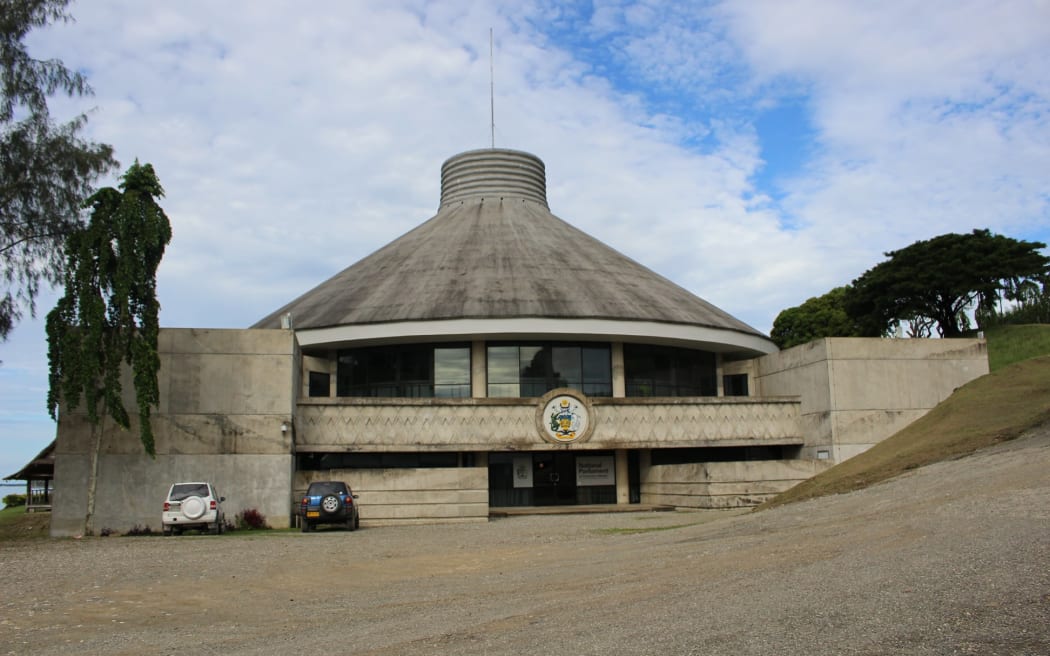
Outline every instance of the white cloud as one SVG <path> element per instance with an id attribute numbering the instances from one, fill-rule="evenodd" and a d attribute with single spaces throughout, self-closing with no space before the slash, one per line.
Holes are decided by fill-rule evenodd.
<path id="1" fill-rule="evenodd" d="M 1045 3 L 1017 2 L 834 3 L 800 2 L 734 2 L 726 5 L 735 39 L 759 79 L 790 78 L 810 91 L 820 156 L 796 176 L 785 207 L 818 232 L 872 244 L 872 250 L 887 250 L 940 233 L 984 227 L 1018 236 L 1045 235 L 1049 217 L 1046 198 L 1045 162 L 1050 160 L 1050 75 L 1042 64 L 1050 53 L 1050 11 Z"/>

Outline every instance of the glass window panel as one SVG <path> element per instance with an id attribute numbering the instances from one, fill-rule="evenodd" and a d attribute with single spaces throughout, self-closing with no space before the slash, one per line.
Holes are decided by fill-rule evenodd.
<path id="1" fill-rule="evenodd" d="M 671 347 L 633 344 L 624 344 L 626 391 L 628 396 L 713 396 L 717 394 L 717 381 L 714 354 L 709 352 Z"/>
<path id="2" fill-rule="evenodd" d="M 552 389 L 558 387 L 571 387 L 580 390 L 583 381 L 581 357 L 581 349 L 577 346 L 555 346 L 551 348 L 552 358 Z"/>
<path id="3" fill-rule="evenodd" d="M 308 393 L 310 397 L 328 397 L 330 394 L 330 373 L 310 371 L 308 383 L 309 389 Z"/>
<path id="4" fill-rule="evenodd" d="M 469 398 L 471 395 L 471 388 L 470 384 L 451 385 L 438 385 L 434 384 L 434 396 L 441 398 Z"/>
<path id="5" fill-rule="evenodd" d="M 491 345 L 487 348 L 488 395 L 492 397 L 539 397 L 555 387 L 570 387 L 599 396 L 612 396 L 610 347 L 606 344 L 582 345 L 552 342 L 513 345 L 509 344 Z M 511 373 L 511 357 L 516 359 L 517 370 Z"/>
<path id="6" fill-rule="evenodd" d="M 455 348 L 434 348 L 434 385 L 455 385 L 470 384 L 470 349 L 466 347 L 459 347 Z"/>
<path id="7" fill-rule="evenodd" d="M 522 397 L 542 396 L 549 389 L 548 382 L 548 377 L 550 354 L 549 348 L 543 346 L 523 345 L 519 347 L 520 377 L 520 392 Z"/>
<path id="8" fill-rule="evenodd" d="M 466 398 L 471 395 L 470 380 L 470 351 L 469 347 L 434 348 L 434 396 L 442 398 Z"/>
<path id="9" fill-rule="evenodd" d="M 549 354 L 543 346 L 525 345 L 518 347 L 520 366 L 520 374 L 521 378 L 546 378 L 547 364 L 549 358 Z"/>
<path id="10" fill-rule="evenodd" d="M 365 365 L 363 382 L 367 384 L 393 384 L 398 378 L 398 365 L 396 352 L 390 348 L 377 348 L 362 352 L 362 359 Z"/>
<path id="11" fill-rule="evenodd" d="M 519 377 L 519 355 L 517 346 L 501 345 L 487 347 L 487 376 L 488 388 L 487 393 L 489 397 L 507 397 L 516 398 L 520 396 Z"/>
<path id="12" fill-rule="evenodd" d="M 343 350 L 338 356 L 337 395 L 342 396 L 385 397 L 431 397 L 435 396 L 458 397 L 470 395 L 469 347 L 458 345 L 409 344 L 405 345 L 373 347 Z M 435 392 L 435 362 L 441 365 L 442 392 Z"/>
<path id="13" fill-rule="evenodd" d="M 520 390 L 520 385 L 517 383 L 490 383 L 488 386 L 488 396 L 495 398 L 517 398 L 521 397 Z"/>
<path id="14" fill-rule="evenodd" d="M 611 385 L 611 358 L 609 346 L 600 347 L 585 347 L 581 348 L 582 371 L 582 380 L 586 383 L 605 383 Z"/>
<path id="15" fill-rule="evenodd" d="M 487 375 L 489 383 L 517 383 L 519 379 L 519 359 L 517 346 L 490 346 L 487 350 Z"/>

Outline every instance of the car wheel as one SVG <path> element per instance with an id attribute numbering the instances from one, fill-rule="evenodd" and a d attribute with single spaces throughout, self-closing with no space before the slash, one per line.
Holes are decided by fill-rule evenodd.
<path id="1" fill-rule="evenodd" d="M 341 509 L 342 504 L 338 496 L 334 495 L 326 495 L 321 502 L 321 509 L 328 514 L 335 514 Z"/>
<path id="2" fill-rule="evenodd" d="M 360 526 L 360 521 L 359 514 L 355 513 L 354 520 L 354 530 L 357 530 Z"/>
<path id="3" fill-rule="evenodd" d="M 162 529 L 162 535 L 167 536 L 171 536 L 172 534 L 172 528 L 169 526 L 164 526 Z"/>
<path id="4" fill-rule="evenodd" d="M 308 533 L 310 532 L 312 528 L 309 522 L 305 521 L 304 520 L 302 524 L 301 531 L 304 533 Z"/>
<path id="5" fill-rule="evenodd" d="M 219 535 L 221 532 L 221 524 L 218 519 L 214 524 L 210 526 L 210 534 L 215 535 Z"/>

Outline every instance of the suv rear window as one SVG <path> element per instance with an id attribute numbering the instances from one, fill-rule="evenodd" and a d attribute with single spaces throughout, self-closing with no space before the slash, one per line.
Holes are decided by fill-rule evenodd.
<path id="1" fill-rule="evenodd" d="M 311 483 L 307 493 L 308 496 L 313 496 L 329 494 L 348 494 L 346 483 L 336 482 L 321 482 L 319 483 Z"/>
<path id="2" fill-rule="evenodd" d="M 200 496 L 204 497 L 209 496 L 208 484 L 201 484 L 178 484 L 174 485 L 171 491 L 169 500 L 174 501 L 180 501 L 192 496 Z"/>

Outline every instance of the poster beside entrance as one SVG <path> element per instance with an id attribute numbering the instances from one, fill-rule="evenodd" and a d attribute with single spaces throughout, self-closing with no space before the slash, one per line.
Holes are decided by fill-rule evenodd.
<path id="1" fill-rule="evenodd" d="M 606 456 L 576 456 L 576 482 L 578 486 L 602 486 L 615 485 L 615 460 L 613 456 Z"/>
<path id="2" fill-rule="evenodd" d="M 533 460 L 531 455 L 523 455 L 521 456 L 514 456 L 513 461 L 513 488 L 533 488 Z"/>

